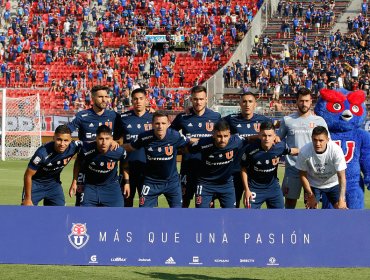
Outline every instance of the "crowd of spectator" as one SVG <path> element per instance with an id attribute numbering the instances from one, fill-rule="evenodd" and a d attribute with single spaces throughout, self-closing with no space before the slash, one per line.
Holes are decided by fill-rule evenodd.
<path id="1" fill-rule="evenodd" d="M 104 3 L 100 0 L 94 3 L 89 1 L 75 0 L 69 1 L 65 0 L 39 1 L 22 0 L 13 8 L 9 0 L 2 6 L 0 22 L 7 32 L 0 33 L 0 56 L 1 74 L 7 87 L 49 87 L 51 92 L 62 90 L 62 96 L 78 95 L 77 101 L 81 98 L 79 92 L 83 93 L 94 84 L 107 84 L 112 87 L 115 96 L 123 96 L 126 91 L 130 92 L 136 84 L 146 87 L 150 93 L 152 106 L 176 108 L 184 101 L 176 97 L 184 91 L 175 88 L 187 88 L 201 83 L 209 77 L 226 62 L 236 44 L 243 38 L 262 1 L 251 2 L 224 0 L 197 0 L 184 2 L 175 0 L 158 1 L 140 0 L 110 0 Z M 188 73 L 188 67 L 183 66 L 177 67 L 175 63 L 179 53 L 174 51 L 180 48 L 188 54 L 185 60 L 203 64 L 204 70 L 195 76 Z M 166 34 L 164 42 L 155 46 L 147 35 Z M 76 101 L 64 99 L 65 109 L 76 108 Z M 163 95 L 152 94 L 155 86 L 162 88 Z M 119 106 L 120 100 L 116 99 L 111 106 Z M 192 70 L 199 70 L 199 66 L 195 66 Z"/>
<path id="2" fill-rule="evenodd" d="M 296 2 L 279 1 L 277 14 L 290 29 L 282 28 L 283 38 L 279 38 L 283 48 L 281 52 L 274 50 L 273 44 L 275 39 L 265 35 L 257 36 L 253 42 L 255 54 L 251 59 L 247 58 L 246 63 L 238 61 L 224 70 L 225 86 L 240 88 L 244 91 L 248 91 L 252 88 L 258 91 L 261 98 L 266 96 L 268 100 L 275 100 L 271 103 L 274 107 L 280 97 L 295 97 L 298 89 L 303 86 L 310 89 L 317 95 L 322 88 L 345 88 L 349 90 L 361 89 L 370 95 L 370 48 L 369 21 L 367 17 L 367 3 L 362 4 L 362 13 L 355 17 L 347 19 L 348 31 L 343 33 L 339 30 L 332 32 L 328 31 L 326 36 L 320 36 L 320 26 L 331 27 L 334 19 L 333 10 L 335 2 L 324 2 L 319 8 L 312 4 L 306 6 Z M 319 14 L 320 24 L 315 27 L 316 18 Z"/>

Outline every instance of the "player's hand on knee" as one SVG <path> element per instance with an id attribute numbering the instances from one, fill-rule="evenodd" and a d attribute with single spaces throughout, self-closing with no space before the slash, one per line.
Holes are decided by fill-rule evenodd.
<path id="1" fill-rule="evenodd" d="M 318 202 L 317 202 L 315 197 L 312 193 L 311 195 L 307 195 L 306 200 L 306 209 L 317 209 L 318 205 Z"/>
<path id="2" fill-rule="evenodd" d="M 23 206 L 33 206 L 32 200 L 30 199 L 24 199 L 21 204 Z"/>

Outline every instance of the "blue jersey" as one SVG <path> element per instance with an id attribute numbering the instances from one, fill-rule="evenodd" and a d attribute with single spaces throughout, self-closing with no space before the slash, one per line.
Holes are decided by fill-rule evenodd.
<path id="1" fill-rule="evenodd" d="M 261 123 L 270 121 L 272 120 L 262 115 L 257 114 L 253 114 L 252 119 L 245 119 L 241 113 L 237 114 L 231 114 L 227 116 L 224 118 L 228 123 L 230 127 L 230 130 L 231 134 L 236 134 L 242 137 L 246 137 L 250 136 L 257 135 L 260 130 L 260 127 Z M 240 153 L 239 158 L 236 162 L 235 167 L 235 172 L 240 172 L 240 161 L 242 153 Z"/>
<path id="2" fill-rule="evenodd" d="M 124 143 L 131 143 L 137 139 L 138 135 L 144 132 L 152 129 L 152 114 L 148 112 L 141 116 L 137 116 L 133 110 L 121 114 L 122 128 L 123 139 Z M 136 162 L 141 162 L 145 163 L 146 161 L 145 156 L 145 152 L 143 148 L 142 148 L 130 153 L 129 152 L 127 159 L 129 163 Z"/>
<path id="3" fill-rule="evenodd" d="M 234 166 L 239 157 L 238 156 L 242 149 L 246 141 L 236 135 L 232 135 L 228 143 L 225 148 L 218 148 L 215 146 L 213 137 L 209 137 L 201 139 L 196 143 L 189 147 L 189 152 L 201 153 L 202 158 L 201 162 L 202 164 L 198 176 L 198 184 L 225 184 L 231 182 L 233 173 L 235 168 Z"/>
<path id="4" fill-rule="evenodd" d="M 220 114 L 211 110 L 206 107 L 204 114 L 200 116 L 196 114 L 191 110 L 190 114 L 182 113 L 178 114 L 171 124 L 171 128 L 182 132 L 186 137 L 193 138 L 200 138 L 200 139 L 212 136 L 214 124 L 220 120 L 221 116 Z M 200 152 L 193 154 L 184 154 L 182 157 L 182 169 L 184 164 L 188 163 L 196 168 L 196 164 L 200 162 L 201 158 Z"/>
<path id="5" fill-rule="evenodd" d="M 257 114 L 253 114 L 252 118 L 250 119 L 245 119 L 241 113 L 238 114 L 231 114 L 227 116 L 224 118 L 228 123 L 230 126 L 230 132 L 233 134 L 237 134 L 242 137 L 245 137 L 255 135 L 259 133 L 261 123 L 270 121 L 272 120 L 262 115 Z"/>
<path id="6" fill-rule="evenodd" d="M 60 174 L 65 166 L 66 166 L 75 154 L 78 153 L 83 143 L 79 141 L 72 141 L 67 149 L 62 153 L 57 153 L 54 149 L 54 142 L 50 142 L 38 148 L 28 164 L 28 168 L 36 171 L 35 175 L 32 178 L 32 180 L 41 183 L 47 183 L 56 182 L 60 183 Z"/>
<path id="7" fill-rule="evenodd" d="M 118 176 L 117 172 L 118 162 L 124 161 L 127 155 L 126 151 L 121 147 L 120 147 L 115 150 L 109 150 L 103 154 L 98 151 L 96 142 L 84 142 L 81 150 L 78 157 L 82 160 L 82 168 L 85 173 L 85 183 L 88 184 L 98 186 L 104 186 L 119 182 L 118 181 Z"/>
<path id="8" fill-rule="evenodd" d="M 278 165 L 280 156 L 285 155 L 289 153 L 289 148 L 287 147 L 285 142 L 280 142 L 272 146 L 270 150 L 266 151 L 262 148 L 260 140 L 257 140 L 246 147 L 245 151 L 242 157 L 241 165 L 245 167 L 247 171 L 248 177 L 248 182 L 249 186 L 253 188 L 266 189 L 270 186 L 278 183 L 277 170 Z"/>
<path id="9" fill-rule="evenodd" d="M 144 148 L 146 157 L 145 177 L 160 182 L 165 182 L 178 175 L 176 163 L 177 149 L 186 145 L 189 140 L 184 136 L 178 132 L 170 128 L 168 128 L 164 139 L 159 139 L 154 135 L 154 131 L 152 130 L 140 134 L 136 140 L 130 144 L 136 149 Z"/>
<path id="10" fill-rule="evenodd" d="M 96 138 L 96 131 L 99 126 L 104 124 L 111 128 L 113 131 L 115 139 L 119 139 L 121 135 L 121 118 L 119 114 L 114 111 L 108 110 L 104 110 L 103 115 L 97 115 L 94 110 L 92 108 L 78 112 L 73 120 L 67 125 L 73 131 L 78 130 L 78 136 L 79 140 L 84 141 L 94 141 Z"/>

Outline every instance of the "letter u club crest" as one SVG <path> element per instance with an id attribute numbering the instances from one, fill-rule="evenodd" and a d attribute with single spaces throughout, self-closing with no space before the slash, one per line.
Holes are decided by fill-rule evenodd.
<path id="1" fill-rule="evenodd" d="M 230 159 L 233 158 L 233 150 L 230 151 L 225 154 L 226 159 Z"/>
<path id="2" fill-rule="evenodd" d="M 207 122 L 206 125 L 206 130 L 210 132 L 213 131 L 214 125 L 215 124 L 211 122 Z"/>
<path id="3" fill-rule="evenodd" d="M 89 234 L 88 236 L 87 231 L 86 222 L 85 224 L 79 223 L 73 223 L 72 225 L 71 232 L 68 236 L 69 241 L 72 246 L 77 249 L 80 249 L 86 245 L 89 239 Z"/>
<path id="4" fill-rule="evenodd" d="M 165 148 L 165 153 L 167 156 L 171 156 L 173 153 L 173 146 L 168 146 L 166 147 Z"/>

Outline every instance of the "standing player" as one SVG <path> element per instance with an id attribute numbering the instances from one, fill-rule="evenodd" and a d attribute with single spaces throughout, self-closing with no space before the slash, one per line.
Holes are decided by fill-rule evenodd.
<path id="1" fill-rule="evenodd" d="M 225 119 L 229 124 L 231 133 L 239 135 L 241 137 L 246 137 L 253 136 L 258 134 L 260 130 L 260 126 L 262 122 L 272 121 L 265 116 L 254 113 L 257 105 L 256 99 L 253 93 L 247 92 L 242 94 L 239 102 L 241 112 L 237 114 L 231 114 L 225 117 Z M 233 178 L 235 191 L 236 201 L 236 208 L 240 208 L 240 201 L 242 197 L 244 190 L 240 173 L 240 159 L 236 160 L 234 173 Z M 243 151 L 239 154 L 242 155 Z"/>
<path id="2" fill-rule="evenodd" d="M 126 152 L 122 147 L 118 147 L 115 151 L 110 149 L 113 142 L 112 130 L 107 125 L 100 125 L 96 132 L 96 141 L 88 143 L 84 142 L 83 146 L 78 156 L 74 169 L 73 180 L 69 192 L 70 197 L 76 194 L 78 175 L 81 167 L 83 168 L 85 175 L 84 191 L 81 197 L 81 206 L 89 206 L 124 207 L 123 195 L 128 198 L 130 190 L 128 182 L 128 175 L 124 174 L 122 193 L 117 169 L 120 162 L 121 169 L 126 156 Z"/>
<path id="3" fill-rule="evenodd" d="M 121 119 L 119 114 L 113 111 L 106 109 L 109 101 L 109 97 L 108 93 L 109 89 L 108 87 L 98 85 L 93 87 L 91 91 L 92 98 L 93 104 L 92 108 L 78 112 L 72 122 L 68 124 L 69 128 L 73 131 L 78 130 L 78 136 L 79 140 L 86 142 L 90 142 L 96 140 L 96 131 L 98 127 L 104 124 L 111 128 L 113 131 L 113 135 L 114 139 L 119 139 L 121 135 L 120 128 L 121 130 Z M 85 177 L 83 170 L 81 170 L 78 179 L 78 187 L 76 193 L 76 206 L 79 206 L 81 197 L 81 193 L 83 192 L 83 184 Z M 118 143 L 114 143 L 113 148 L 118 147 Z"/>
<path id="4" fill-rule="evenodd" d="M 139 134 L 152 129 L 152 114 L 146 110 L 146 92 L 144 88 L 139 88 L 132 91 L 131 95 L 133 107 L 133 110 L 121 114 L 122 122 L 123 143 L 131 143 L 136 140 Z M 142 148 L 128 154 L 128 160 L 130 184 L 130 196 L 125 199 L 125 207 L 132 207 L 136 189 L 140 195 L 143 182 L 146 159 L 145 156 L 145 150 Z"/>
<path id="5" fill-rule="evenodd" d="M 247 146 L 243 155 L 241 165 L 242 166 L 241 173 L 244 189 L 245 190 L 244 203 L 247 208 L 259 209 L 264 202 L 266 202 L 267 208 L 284 209 L 284 200 L 277 176 L 277 169 L 279 161 L 279 157 L 286 154 L 297 154 L 299 149 L 291 148 L 293 149 L 288 148 L 284 142 L 280 142 L 274 145 L 276 138 L 275 127 L 272 122 L 265 122 L 260 125 L 259 139 Z"/>
<path id="6" fill-rule="evenodd" d="M 192 107 L 189 113 L 179 113 L 171 124 L 171 128 L 172 128 L 183 133 L 186 137 L 193 138 L 203 138 L 212 136 L 214 124 L 221 119 L 220 114 L 211 110 L 206 107 L 208 99 L 207 98 L 206 88 L 202 86 L 196 86 L 191 89 L 191 97 Z M 195 191 L 197 178 L 200 167 L 201 156 L 199 152 L 192 154 L 184 154 L 182 157 L 180 175 L 183 193 L 183 207 L 188 209 L 191 199 L 193 198 Z"/>
<path id="7" fill-rule="evenodd" d="M 278 132 L 279 137 L 283 140 L 286 139 L 286 142 L 289 147 L 296 147 L 300 149 L 307 143 L 311 142 L 311 138 L 312 130 L 317 126 L 322 126 L 327 127 L 325 120 L 321 117 L 316 115 L 311 111 L 312 99 L 312 94 L 310 90 L 306 88 L 300 88 L 297 93 L 297 112 L 285 117 L 281 120 L 280 128 Z M 285 159 L 285 173 L 282 188 L 285 198 L 285 208 L 294 209 L 301 193 L 302 186 L 299 175 L 299 171 L 295 166 L 296 160 L 296 156 L 288 155 Z"/>
<path id="8" fill-rule="evenodd" d="M 37 205 L 42 200 L 44 200 L 44 206 L 65 206 L 65 199 L 60 179 L 60 174 L 64 168 L 81 147 L 81 141 L 73 142 L 71 136 L 71 130 L 65 125 L 59 125 L 55 131 L 53 141 L 46 144 L 37 149 L 37 150 L 31 159 L 24 175 L 24 185 L 22 205 Z"/>
<path id="9" fill-rule="evenodd" d="M 318 126 L 313 129 L 312 136 L 312 143 L 308 143 L 303 146 L 297 158 L 296 167 L 300 172 L 300 177 L 304 188 L 307 194 L 307 199 L 306 208 L 317 208 L 318 202 L 320 198 L 321 194 L 325 194 L 331 204 L 338 209 L 347 209 L 345 199 L 346 183 L 345 170 L 347 166 L 344 154 L 340 146 L 329 140 L 328 131 L 324 126 Z"/>
<path id="10" fill-rule="evenodd" d="M 144 147 L 146 158 L 145 173 L 140 200 L 140 207 L 153 207 L 157 205 L 157 199 L 159 195 L 164 194 L 171 208 L 178 208 L 182 206 L 182 202 L 181 187 L 177 170 L 176 158 L 178 149 L 185 146 L 190 140 L 175 130 L 169 128 L 169 121 L 168 117 L 165 113 L 155 112 L 152 120 L 153 129 L 140 134 L 134 142 L 125 144 L 124 145 L 126 151 L 131 152 Z"/>
<path id="11" fill-rule="evenodd" d="M 208 137 L 200 139 L 199 141 L 188 148 L 191 153 L 201 153 L 201 163 L 198 167 L 201 171 L 198 175 L 197 181 L 196 200 L 196 208 L 209 208 L 213 198 L 218 198 L 222 208 L 235 208 L 236 203 L 235 196 L 235 191 L 232 179 L 234 170 L 235 161 L 239 159 L 238 155 L 242 150 L 244 142 L 239 136 L 235 135 L 231 136 L 229 124 L 224 120 L 220 120 L 214 127 L 213 137 Z"/>

